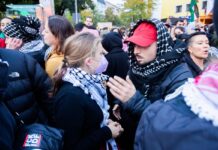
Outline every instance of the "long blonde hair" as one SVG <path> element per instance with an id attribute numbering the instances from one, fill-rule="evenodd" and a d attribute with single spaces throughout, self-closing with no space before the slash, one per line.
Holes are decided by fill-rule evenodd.
<path id="1" fill-rule="evenodd" d="M 84 61 L 87 57 L 94 56 L 95 56 L 96 51 L 98 46 L 101 42 L 101 40 L 100 38 L 96 38 L 94 35 L 87 32 L 88 33 L 80 33 L 69 37 L 66 41 L 64 45 L 63 51 L 64 53 L 64 58 L 66 62 L 66 65 L 70 67 L 80 67 L 83 65 Z"/>
<path id="2" fill-rule="evenodd" d="M 53 78 L 53 80 L 55 84 L 55 93 L 59 87 L 60 83 L 62 82 L 62 78 L 64 75 L 68 67 L 72 67 L 76 68 L 81 67 L 84 63 L 85 59 L 91 56 L 95 56 L 97 49 L 97 48 L 101 42 L 101 38 L 98 38 L 93 35 L 93 34 L 87 32 L 85 33 L 79 33 L 71 36 L 67 38 L 65 42 L 63 47 L 64 59 L 61 67 L 58 69 Z"/>

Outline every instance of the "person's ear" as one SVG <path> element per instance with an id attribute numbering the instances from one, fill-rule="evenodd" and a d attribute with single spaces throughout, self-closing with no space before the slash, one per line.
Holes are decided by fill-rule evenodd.
<path id="1" fill-rule="evenodd" d="M 92 66 L 93 62 L 92 58 L 91 57 L 87 57 L 84 61 L 84 65 L 88 66 L 88 67 Z"/>
<path id="2" fill-rule="evenodd" d="M 188 46 L 188 49 L 187 49 L 190 54 L 193 53 L 192 50 L 191 46 Z"/>

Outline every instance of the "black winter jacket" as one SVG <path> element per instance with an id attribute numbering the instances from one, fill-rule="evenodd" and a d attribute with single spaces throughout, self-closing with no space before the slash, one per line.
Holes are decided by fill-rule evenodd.
<path id="1" fill-rule="evenodd" d="M 15 134 L 15 133 L 16 127 L 15 129 L 16 123 L 13 116 L 8 109 L 5 104 L 1 101 L 0 102 L 0 142 L 1 150 L 13 150 L 13 145 Z"/>
<path id="2" fill-rule="evenodd" d="M 90 98 L 90 95 L 85 94 L 83 90 L 78 87 L 74 87 L 71 83 L 67 82 L 63 82 L 60 88 L 55 97 L 55 116 L 57 127 L 63 129 L 65 133 L 64 146 L 64 150 L 99 150 L 102 143 L 102 145 L 113 136 L 108 126 L 99 127 L 103 119 L 103 115 L 102 111 L 96 102 Z"/>
<path id="3" fill-rule="evenodd" d="M 14 130 L 13 130 L 16 125 L 15 121 L 12 115 L 7 108 L 3 101 L 3 98 L 2 98 L 5 92 L 6 87 L 7 89 L 8 79 L 8 67 L 7 63 L 4 63 L 0 58 L 0 145 L 2 150 L 12 150 L 13 148 Z"/>
<path id="4" fill-rule="evenodd" d="M 124 79 L 126 78 L 127 73 L 129 69 L 128 54 L 122 50 L 122 40 L 119 34 L 115 32 L 111 32 L 107 34 L 103 37 L 102 44 L 103 48 L 109 53 L 105 56 L 109 63 L 107 69 L 104 73 L 105 74 L 111 77 L 118 76 Z M 115 102 L 115 97 L 110 93 L 109 89 L 107 89 L 108 101 L 110 106 L 110 113 L 112 113 L 113 106 Z"/>
<path id="5" fill-rule="evenodd" d="M 0 49 L 0 55 L 1 59 L 8 62 L 9 66 L 9 83 L 4 96 L 4 101 L 8 103 L 8 104 L 12 110 L 17 112 L 20 114 L 20 118 L 27 124 L 29 124 L 37 121 L 42 122 L 47 120 L 45 114 L 50 118 L 52 115 L 52 101 L 48 99 L 48 91 L 51 86 L 51 82 L 47 75 L 37 62 L 29 56 L 20 52 L 11 50 Z"/>

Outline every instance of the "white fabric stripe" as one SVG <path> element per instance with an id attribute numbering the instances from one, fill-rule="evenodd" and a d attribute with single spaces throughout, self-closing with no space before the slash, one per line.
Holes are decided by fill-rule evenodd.
<path id="1" fill-rule="evenodd" d="M 217 88 L 215 87 L 213 87 L 209 86 L 211 87 L 204 85 L 198 85 L 198 89 L 203 90 L 214 92 L 217 92 Z"/>
<path id="2" fill-rule="evenodd" d="M 180 94 L 182 93 L 183 87 L 185 85 L 181 85 L 183 86 L 178 87 L 173 93 L 166 95 L 164 101 L 167 101 L 171 100 L 176 97 Z"/>
<path id="3" fill-rule="evenodd" d="M 200 75 L 204 78 L 207 77 L 211 78 L 218 79 L 218 72 L 217 72 L 210 70 L 208 73 Z"/>

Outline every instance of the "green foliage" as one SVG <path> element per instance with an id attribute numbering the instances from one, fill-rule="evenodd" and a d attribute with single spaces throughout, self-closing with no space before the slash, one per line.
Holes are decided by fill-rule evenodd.
<path id="1" fill-rule="evenodd" d="M 0 17 L 3 17 L 4 15 L 5 10 L 6 12 L 6 5 L 9 4 L 38 4 L 39 2 L 39 0 L 0 0 Z"/>
<path id="2" fill-rule="evenodd" d="M 75 0 L 54 0 L 55 8 L 55 10 L 56 14 L 63 15 L 65 10 L 68 9 L 70 10 L 71 14 L 74 12 L 75 12 Z M 6 10 L 6 4 L 38 4 L 39 2 L 39 0 L 0 0 L 0 12 L 5 12 Z M 87 8 L 89 8 L 94 9 L 94 5 L 92 1 L 93 0 L 77 0 L 78 10 L 78 12 Z"/>
<path id="3" fill-rule="evenodd" d="M 95 26 L 96 26 L 98 22 L 104 22 L 105 20 L 105 16 L 101 14 L 95 9 L 93 11 L 93 21 Z"/>
<path id="4" fill-rule="evenodd" d="M 72 16 L 72 15 L 70 11 L 68 10 L 70 9 L 66 9 L 64 15 L 68 21 L 72 23 L 72 19 L 73 21 Z"/>
<path id="5" fill-rule="evenodd" d="M 69 9 L 71 13 L 74 13 L 75 11 L 75 0 L 54 0 L 55 4 L 55 8 L 56 14 L 63 15 L 63 14 L 65 10 L 65 9 Z M 92 1 L 93 0 L 77 0 L 78 12 L 80 12 L 82 10 L 89 8 L 94 9 L 94 5 Z"/>
<path id="6" fill-rule="evenodd" d="M 120 26 L 121 23 L 119 17 L 116 15 L 114 15 L 113 8 L 109 7 L 105 10 L 105 21 L 107 22 L 111 22 L 114 24 L 112 25 L 119 26 Z"/>
<path id="7" fill-rule="evenodd" d="M 98 22 L 102 22 L 105 21 L 105 17 L 101 14 L 95 9 L 91 10 L 92 9 L 86 9 L 81 11 L 80 12 L 82 21 L 84 22 L 86 17 L 89 16 L 93 18 L 93 24 L 96 26 Z"/>
<path id="8" fill-rule="evenodd" d="M 81 19 L 84 23 L 86 17 L 89 16 L 93 18 L 93 11 L 90 9 L 87 9 L 80 11 Z"/>
<path id="9" fill-rule="evenodd" d="M 128 25 L 132 22 L 136 22 L 139 19 L 145 19 L 150 17 L 151 15 L 152 9 L 155 4 L 154 1 L 156 0 L 147 0 L 146 2 L 143 0 L 125 0 L 124 7 L 124 8 L 121 13 L 120 18 L 121 21 L 123 25 Z"/>

